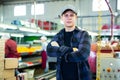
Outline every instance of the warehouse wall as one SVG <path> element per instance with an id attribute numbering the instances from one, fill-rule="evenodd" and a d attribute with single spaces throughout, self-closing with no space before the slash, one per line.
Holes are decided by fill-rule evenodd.
<path id="1" fill-rule="evenodd" d="M 0 22 L 3 22 L 3 5 L 0 5 Z"/>
<path id="2" fill-rule="evenodd" d="M 74 1 L 73 0 L 71 1 L 62 1 L 52 2 L 48 2 L 44 3 L 45 5 L 45 14 L 44 15 L 40 15 L 36 16 L 37 19 L 46 20 L 55 21 L 57 21 L 53 19 L 57 17 L 58 17 L 58 12 L 60 8 L 61 7 L 65 5 L 66 4 L 74 4 Z M 35 17 L 33 15 L 31 15 L 31 4 L 26 4 L 27 14 L 26 12 L 27 16 L 15 17 L 14 14 L 14 6 L 16 5 L 11 5 L 13 4 L 9 5 L 5 5 L 4 8 L 3 13 L 4 11 L 4 21 L 10 23 L 8 22 L 14 19 L 17 19 L 28 20 Z"/>
<path id="3" fill-rule="evenodd" d="M 97 12 L 93 12 L 92 9 L 92 0 L 80 0 L 79 3 L 80 1 L 79 6 L 80 8 L 80 12 L 81 16 L 90 15 L 95 15 L 99 13 Z M 110 4 L 113 10 L 114 11 L 115 11 L 116 5 L 116 1 L 118 0 L 110 0 Z M 102 11 L 102 14 L 109 14 L 109 11 Z"/>
<path id="4" fill-rule="evenodd" d="M 58 17 L 59 9 L 63 6 L 67 4 L 72 4 L 76 6 L 77 9 L 78 7 L 79 13 L 78 20 L 77 24 L 79 24 L 77 25 L 88 30 L 97 30 L 98 24 L 98 17 L 90 17 L 94 15 L 94 16 L 98 15 L 98 12 L 93 12 L 92 9 L 92 0 L 71 0 L 67 1 L 61 1 L 47 2 L 43 3 L 45 4 L 45 14 L 43 15 L 39 15 L 35 17 L 38 19 L 43 20 L 47 20 L 59 23 L 60 22 L 58 18 L 56 17 Z M 4 11 L 1 11 L 1 7 L 0 10 L 0 15 L 1 13 L 2 12 L 3 12 L 4 20 L 5 23 L 10 23 L 12 20 L 17 19 L 26 20 L 30 20 L 31 18 L 35 18 L 33 17 L 35 16 L 31 15 L 31 5 L 30 3 L 25 5 L 27 5 L 27 16 L 15 17 L 14 17 L 13 13 L 14 15 L 14 6 L 17 4 L 12 4 L 12 3 L 8 5 L 4 5 L 3 10 Z M 107 17 L 102 17 L 102 24 L 108 23 L 109 25 L 110 23 L 110 16 L 105 16 Z M 116 1 L 118 0 L 110 0 L 110 1 L 113 11 L 116 11 Z M 110 11 L 104 11 L 103 10 L 102 15 L 110 15 L 109 12 Z M 120 21 L 118 16 L 117 19 L 118 22 L 116 22 L 118 25 L 119 21 Z M 84 18 L 84 16 L 89 16 L 86 18 Z"/>
<path id="5" fill-rule="evenodd" d="M 93 12 L 92 9 L 92 0 L 80 0 L 80 4 L 79 2 L 80 6 L 79 4 L 80 8 L 79 6 L 80 10 L 80 16 L 78 22 L 79 20 L 79 26 L 80 26 L 85 29 L 93 31 L 97 31 L 98 29 L 98 25 L 99 27 L 98 22 L 98 16 L 97 18 L 98 12 Z M 109 10 L 107 11 L 103 11 L 102 10 L 101 15 L 107 15 L 103 17 L 100 18 L 102 19 L 101 24 L 110 24 L 111 23 L 111 19 L 110 12 Z M 117 12 L 117 8 L 116 10 L 117 6 L 117 0 L 108 0 L 111 2 L 109 2 L 111 7 L 112 7 L 113 12 Z M 120 17 L 119 19 L 116 15 L 114 18 L 116 19 L 117 17 L 117 20 L 113 22 L 116 24 L 119 24 L 118 20 L 119 21 L 120 21 Z"/>

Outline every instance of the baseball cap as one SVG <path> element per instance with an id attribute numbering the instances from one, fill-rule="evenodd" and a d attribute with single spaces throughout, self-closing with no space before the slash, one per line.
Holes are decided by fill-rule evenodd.
<path id="1" fill-rule="evenodd" d="M 75 7 L 72 5 L 68 5 L 64 6 L 61 10 L 60 15 L 64 14 L 64 12 L 69 11 L 73 11 L 77 16 L 77 11 Z"/>

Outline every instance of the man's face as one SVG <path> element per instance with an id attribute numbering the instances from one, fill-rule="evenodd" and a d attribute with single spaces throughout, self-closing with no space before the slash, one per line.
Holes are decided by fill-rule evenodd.
<path id="1" fill-rule="evenodd" d="M 77 17 L 77 16 L 74 12 L 70 11 L 68 11 L 62 15 L 61 18 L 65 26 L 66 27 L 70 27 L 68 28 L 75 26 L 76 21 Z"/>

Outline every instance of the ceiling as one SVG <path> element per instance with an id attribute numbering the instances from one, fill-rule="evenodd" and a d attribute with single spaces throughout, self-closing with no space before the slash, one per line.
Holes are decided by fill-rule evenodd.
<path id="1" fill-rule="evenodd" d="M 0 0 L 0 4 L 6 5 L 9 4 L 27 4 L 35 2 L 34 1 L 38 3 L 44 2 L 48 2 L 61 1 L 70 1 L 68 0 Z M 31 35 L 39 36 L 44 34 L 42 33 L 37 33 L 24 31 L 20 31 L 19 29 L 13 30 L 15 29 L 4 29 L 0 28 L 0 32 L 13 33 L 19 33 L 17 34 L 22 33 L 27 36 L 33 36 Z M 45 31 L 48 32 L 49 32 L 49 31 Z M 74 1 L 76 0 L 72 0 Z M 52 32 L 50 32 L 50 33 L 51 33 Z"/>
<path id="2" fill-rule="evenodd" d="M 17 4 L 18 2 L 18 4 L 23 3 L 33 3 L 34 1 L 38 3 L 43 2 L 48 2 L 61 1 L 70 1 L 68 0 L 0 0 L 0 4 L 12 4 L 10 3 L 15 4 L 13 3 Z M 76 0 L 74 0 L 74 1 L 75 1 Z"/>

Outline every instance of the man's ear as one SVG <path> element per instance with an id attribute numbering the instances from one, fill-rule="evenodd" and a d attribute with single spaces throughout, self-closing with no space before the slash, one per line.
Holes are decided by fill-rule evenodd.
<path id="1" fill-rule="evenodd" d="M 62 16 L 58 15 L 58 19 L 59 18 Z"/>
<path id="2" fill-rule="evenodd" d="M 78 18 L 77 14 L 76 17 L 77 18 Z"/>
<path id="3" fill-rule="evenodd" d="M 62 19 L 62 15 L 60 15 L 60 19 Z"/>
<path id="4" fill-rule="evenodd" d="M 64 21 L 62 16 L 60 16 L 61 23 L 64 24 L 64 22 L 62 21 Z"/>
<path id="5" fill-rule="evenodd" d="M 61 21 L 63 21 L 63 17 L 61 15 L 60 17 Z"/>
<path id="6" fill-rule="evenodd" d="M 77 17 L 78 19 L 78 16 Z"/>

